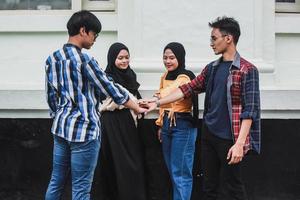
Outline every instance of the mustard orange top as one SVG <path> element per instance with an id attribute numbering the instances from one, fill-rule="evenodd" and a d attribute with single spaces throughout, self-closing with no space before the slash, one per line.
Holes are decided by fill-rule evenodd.
<path id="1" fill-rule="evenodd" d="M 164 112 L 165 110 L 169 111 L 168 118 L 172 120 L 171 121 L 170 126 L 175 125 L 176 125 L 176 122 L 174 114 L 176 112 L 191 112 L 192 110 L 192 100 L 191 98 L 187 98 L 185 99 L 181 99 L 175 102 L 168 104 L 167 104 L 160 106 L 159 114 L 159 118 L 156 121 L 156 125 L 162 127 L 163 123 Z M 176 89 L 180 86 L 191 81 L 189 77 L 187 75 L 183 74 L 178 75 L 178 77 L 174 80 L 166 80 L 165 78 L 167 74 L 167 71 L 161 78 L 160 84 L 160 88 L 158 92 L 155 94 L 160 98 L 162 98 L 170 94 Z"/>

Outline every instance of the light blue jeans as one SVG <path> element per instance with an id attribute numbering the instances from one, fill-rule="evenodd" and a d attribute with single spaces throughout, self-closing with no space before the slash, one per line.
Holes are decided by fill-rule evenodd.
<path id="1" fill-rule="evenodd" d="M 180 117 L 180 115 L 176 115 L 176 126 L 169 127 L 170 120 L 165 116 L 164 118 L 162 130 L 161 134 L 162 138 L 162 146 L 164 158 L 172 181 L 173 191 L 173 200 L 190 200 L 191 196 L 193 181 L 192 171 L 194 158 L 195 144 L 197 133 L 197 129 L 193 127 L 191 121 L 186 119 L 185 117 Z"/>
<path id="2" fill-rule="evenodd" d="M 68 177 L 70 171 L 71 171 L 72 189 L 72 200 L 90 200 L 90 194 L 93 178 L 94 173 L 98 158 L 98 154 L 100 147 L 100 140 L 94 140 L 83 142 L 69 142 L 64 139 L 54 135 L 53 162 L 53 166 L 51 178 L 45 197 L 45 200 L 60 200 L 62 197 L 64 186 Z"/>

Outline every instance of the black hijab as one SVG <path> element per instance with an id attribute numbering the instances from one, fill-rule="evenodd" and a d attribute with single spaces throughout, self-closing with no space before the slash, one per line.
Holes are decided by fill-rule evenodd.
<path id="1" fill-rule="evenodd" d="M 107 74 L 109 76 L 117 83 L 123 86 L 124 87 L 131 93 L 141 99 L 138 89 L 140 85 L 137 81 L 137 78 L 135 73 L 129 66 L 125 69 L 120 69 L 115 65 L 115 61 L 117 57 L 121 50 L 126 50 L 129 55 L 129 51 L 128 49 L 124 44 L 120 43 L 116 43 L 112 44 L 109 49 L 107 56 L 107 66 L 105 71 Z"/>
<path id="2" fill-rule="evenodd" d="M 188 70 L 185 69 L 185 57 L 186 53 L 184 47 L 181 43 L 176 42 L 172 42 L 168 44 L 167 44 L 163 52 L 167 51 L 166 50 L 166 49 L 170 49 L 174 54 L 178 62 L 178 67 L 174 70 L 172 71 L 168 71 L 168 72 L 165 79 L 168 80 L 176 80 L 176 79 L 180 74 L 184 74 L 187 75 L 192 81 L 195 77 L 195 75 L 192 71 Z M 193 94 L 192 98 L 193 108 L 193 118 L 195 126 L 199 125 L 198 124 L 198 118 L 199 114 L 198 105 L 198 96 L 197 94 Z"/>
<path id="3" fill-rule="evenodd" d="M 166 50 L 166 49 L 170 49 L 175 55 L 176 58 L 178 62 L 178 66 L 174 71 L 170 71 L 167 73 L 166 80 L 175 80 L 179 74 L 184 74 L 190 77 L 191 80 L 195 78 L 195 75 L 190 71 L 185 69 L 185 57 L 186 53 L 184 47 L 181 43 L 174 42 L 170 42 L 164 49 L 164 53 Z"/>

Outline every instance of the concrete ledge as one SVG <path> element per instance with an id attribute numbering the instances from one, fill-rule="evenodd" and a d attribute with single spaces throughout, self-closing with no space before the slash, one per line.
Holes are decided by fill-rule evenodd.
<path id="1" fill-rule="evenodd" d="M 0 90 L 0 118 L 49 118 L 48 112 L 48 108 L 46 103 L 45 94 L 43 90 Z M 261 92 L 262 118 L 269 119 L 300 119 L 300 90 L 262 90 Z M 142 96 L 147 97 L 151 97 L 155 90 L 148 88 L 141 89 Z M 203 106 L 204 94 L 199 94 L 199 108 L 200 116 L 202 116 Z M 147 118 L 157 118 L 157 112 L 151 112 Z"/>
<path id="2" fill-rule="evenodd" d="M 140 59 L 136 58 L 138 59 L 133 59 L 131 62 L 131 66 L 139 66 L 137 67 L 133 67 L 133 69 L 137 72 L 149 73 L 157 72 L 161 72 L 159 73 L 165 72 L 165 70 L 162 66 L 162 64 L 161 60 L 150 60 Z M 251 59 L 251 61 L 254 65 L 259 67 L 258 68 L 259 72 L 264 73 L 273 73 L 275 69 L 274 64 L 272 63 L 265 62 L 264 60 L 260 59 Z M 212 61 L 210 60 L 191 60 L 185 65 L 189 66 L 188 69 L 191 70 L 196 73 L 200 73 L 203 68 L 209 63 Z"/>

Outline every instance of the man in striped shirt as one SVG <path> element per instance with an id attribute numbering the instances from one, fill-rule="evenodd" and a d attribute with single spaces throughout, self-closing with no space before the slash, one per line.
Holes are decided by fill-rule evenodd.
<path id="1" fill-rule="evenodd" d="M 47 100 L 50 110 L 50 115 L 53 119 L 53 124 L 51 130 L 54 136 L 53 161 L 53 166 L 51 178 L 46 194 L 45 200 L 61 199 L 65 183 L 69 173 L 71 173 L 72 185 L 72 199 L 77 200 L 89 200 L 94 171 L 96 166 L 100 147 L 100 141 L 101 125 L 99 119 L 98 107 L 101 99 L 105 99 L 106 96 L 110 96 L 117 104 L 121 104 L 132 109 L 137 113 L 142 113 L 147 110 L 140 107 L 130 99 L 128 94 L 112 82 L 99 67 L 97 62 L 94 58 L 87 54 L 82 52 L 82 48 L 87 49 L 91 48 L 101 30 L 101 24 L 95 15 L 87 11 L 79 11 L 72 15 L 67 24 L 69 39 L 62 49 L 57 50 L 47 58 L 45 67 L 46 75 L 46 92 Z"/>
<path id="2" fill-rule="evenodd" d="M 156 103 L 149 103 L 149 111 L 154 109 L 160 105 L 170 103 L 182 98 L 187 98 L 194 94 L 205 92 L 205 98 L 202 128 L 201 135 L 201 161 L 203 172 L 204 200 L 228 199 L 243 200 L 247 199 L 245 191 L 244 185 L 241 179 L 240 164 L 245 154 L 250 150 L 260 153 L 260 99 L 258 70 L 255 66 L 241 57 L 237 51 L 236 47 L 240 34 L 240 28 L 238 22 L 232 18 L 224 17 L 208 24 L 212 28 L 211 35 L 211 47 L 216 55 L 223 55 L 219 59 L 208 64 L 197 77 L 187 84 L 180 86 L 177 90 L 167 97 L 157 100 Z"/>

